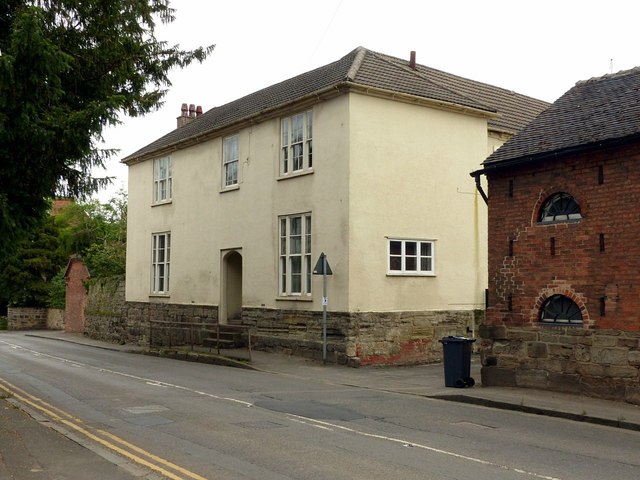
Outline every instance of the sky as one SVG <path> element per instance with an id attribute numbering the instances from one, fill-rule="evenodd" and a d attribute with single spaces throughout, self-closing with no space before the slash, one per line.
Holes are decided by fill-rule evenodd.
<path id="1" fill-rule="evenodd" d="M 182 103 L 201 105 L 205 111 L 286 79 L 339 59 L 359 46 L 408 60 L 411 51 L 416 51 L 417 62 L 460 76 L 502 87 L 552 103 L 578 81 L 640 66 L 640 52 L 637 32 L 640 4 L 637 0 L 528 0 L 259 0 L 172 0 L 176 18 L 173 23 L 157 26 L 156 37 L 186 49 L 215 44 L 215 50 L 203 64 L 193 64 L 182 70 L 173 70 L 169 76 L 172 83 L 160 109 L 141 118 L 122 118 L 122 124 L 105 130 L 103 147 L 118 149 L 120 153 L 110 161 L 105 171 L 94 171 L 95 176 L 115 176 L 113 185 L 96 196 L 105 202 L 120 190 L 126 190 L 127 168 L 120 160 L 175 128 Z"/>

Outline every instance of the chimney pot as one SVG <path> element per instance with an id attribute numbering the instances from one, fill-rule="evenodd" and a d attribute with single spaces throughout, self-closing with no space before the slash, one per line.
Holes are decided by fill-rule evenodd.
<path id="1" fill-rule="evenodd" d="M 181 112 L 182 116 L 188 116 L 188 107 L 187 103 L 183 103 L 181 107 Z"/>
<path id="2" fill-rule="evenodd" d="M 416 70 L 417 70 L 416 65 L 416 51 L 411 51 L 410 54 L 410 60 L 409 65 L 411 69 Z"/>
<path id="3" fill-rule="evenodd" d="M 189 117 L 193 118 L 194 117 L 196 116 L 195 108 L 195 104 L 190 104 L 189 107 Z"/>
<path id="4" fill-rule="evenodd" d="M 202 106 L 198 105 L 196 108 L 196 116 L 198 116 L 202 115 L 203 111 Z"/>

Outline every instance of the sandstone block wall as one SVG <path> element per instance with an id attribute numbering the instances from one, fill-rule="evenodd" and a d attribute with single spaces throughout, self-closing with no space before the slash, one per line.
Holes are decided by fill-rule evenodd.
<path id="1" fill-rule="evenodd" d="M 87 305 L 85 309 L 85 322 L 84 333 L 91 338 L 116 343 L 128 343 L 139 344 L 144 340 L 140 334 L 130 335 L 127 323 L 127 309 L 124 294 L 124 280 L 120 278 L 111 278 L 109 279 L 93 281 L 89 286 Z"/>
<path id="2" fill-rule="evenodd" d="M 327 312 L 327 358 L 328 362 L 351 365 L 414 364 L 440 361 L 442 357 L 442 346 L 437 340 L 448 335 L 474 336 L 475 326 L 483 321 L 482 312 L 466 311 L 439 311 L 429 312 Z M 94 282 L 90 287 L 86 316 L 85 332 L 89 337 L 116 343 L 149 344 L 149 334 L 154 345 L 201 344 L 206 333 L 192 327 L 188 323 L 201 323 L 215 326 L 219 319 L 217 306 L 188 305 L 154 302 L 124 302 L 124 280 L 112 279 L 107 281 Z M 270 350 L 321 360 L 322 356 L 322 312 L 245 307 L 242 311 L 242 319 L 235 323 L 251 329 L 253 349 Z M 173 327 L 183 324 L 185 328 L 170 328 L 159 322 L 170 322 Z"/>
<path id="3" fill-rule="evenodd" d="M 7 326 L 8 330 L 20 330 L 43 329 L 47 328 L 47 308 L 15 307 L 8 307 L 7 317 L 8 321 Z"/>
<path id="4" fill-rule="evenodd" d="M 437 362 L 442 360 L 442 346 L 437 340 L 449 335 L 473 336 L 475 326 L 483 321 L 483 311 L 436 311 L 428 312 L 327 312 L 327 361 L 355 366 L 366 365 L 404 365 Z M 280 350 L 292 354 L 322 359 L 322 312 L 306 312 L 256 308 L 243 310 L 242 324 L 254 327 L 256 348 Z"/>
<path id="5" fill-rule="evenodd" d="M 46 328 L 49 330 L 65 330 L 65 309 L 57 309 L 49 308 L 47 311 L 47 315 Z"/>
<path id="6" fill-rule="evenodd" d="M 640 405 L 640 332 L 626 332 L 612 329 L 606 330 L 545 326 L 537 329 L 518 327 L 494 326 L 480 328 L 481 339 L 482 383 L 487 386 L 507 386 L 536 388 L 624 401 Z"/>

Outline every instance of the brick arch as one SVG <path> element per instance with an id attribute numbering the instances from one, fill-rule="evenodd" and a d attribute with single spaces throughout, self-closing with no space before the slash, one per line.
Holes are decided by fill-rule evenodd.
<path id="1" fill-rule="evenodd" d="M 553 286 L 543 289 L 539 294 L 530 313 L 529 320 L 532 324 L 540 324 L 539 319 L 540 311 L 546 300 L 554 295 L 562 295 L 567 297 L 573 301 L 579 308 L 581 312 L 583 321 L 583 327 L 587 327 L 591 324 L 591 320 L 588 308 L 587 309 L 586 299 L 584 295 L 574 291 L 571 287 L 564 285 L 560 286 Z"/>

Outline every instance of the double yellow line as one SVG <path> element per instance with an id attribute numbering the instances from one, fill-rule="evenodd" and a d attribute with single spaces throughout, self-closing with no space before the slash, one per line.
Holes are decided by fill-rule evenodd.
<path id="1" fill-rule="evenodd" d="M 104 430 L 92 428 L 84 424 L 81 420 L 10 383 L 0 377 L 0 389 L 22 403 L 29 406 L 45 415 L 54 422 L 65 426 L 108 449 L 113 451 L 138 464 L 146 467 L 172 480 L 183 480 L 187 479 L 200 480 L 207 480 L 206 478 L 168 461 L 122 439 Z"/>

